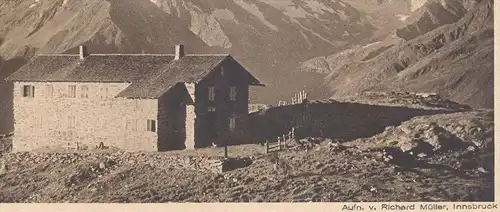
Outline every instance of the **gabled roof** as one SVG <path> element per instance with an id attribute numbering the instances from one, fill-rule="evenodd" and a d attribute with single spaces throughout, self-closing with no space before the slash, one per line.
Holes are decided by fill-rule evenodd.
<path id="1" fill-rule="evenodd" d="M 178 60 L 174 60 L 174 54 L 91 54 L 82 60 L 76 55 L 40 55 L 5 79 L 9 81 L 40 82 L 125 82 L 132 83 L 126 89 L 119 93 L 116 97 L 132 98 L 158 98 L 176 84 L 186 82 L 197 82 L 201 80 L 223 61 L 227 58 L 234 59 L 228 54 L 221 55 L 213 54 L 202 55 L 190 54 L 186 55 Z M 256 85 L 261 85 L 258 80 L 245 70 L 248 75 L 251 84 Z"/>
<path id="2" fill-rule="evenodd" d="M 120 93 L 116 97 L 139 98 L 158 98 L 166 91 L 177 83 L 180 82 L 198 82 L 227 57 L 229 55 L 221 55 L 219 56 L 185 56 L 181 58 L 163 66 L 156 71 L 147 73 L 142 79 L 132 84 Z"/>

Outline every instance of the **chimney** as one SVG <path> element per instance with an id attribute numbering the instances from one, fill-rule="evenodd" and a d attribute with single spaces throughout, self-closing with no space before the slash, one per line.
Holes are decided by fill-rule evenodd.
<path id="1" fill-rule="evenodd" d="M 79 55 L 81 60 L 82 58 L 82 61 L 85 57 L 89 56 L 89 54 L 86 46 L 84 45 L 80 45 L 79 48 Z"/>
<path id="2" fill-rule="evenodd" d="M 179 60 L 181 58 L 185 55 L 184 49 L 184 45 L 180 44 L 176 45 L 175 46 L 175 60 Z"/>

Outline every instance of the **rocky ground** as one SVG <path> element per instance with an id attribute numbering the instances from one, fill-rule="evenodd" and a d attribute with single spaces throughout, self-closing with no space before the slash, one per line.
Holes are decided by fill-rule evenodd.
<path id="1" fill-rule="evenodd" d="M 416 108 L 430 109 L 449 110 L 457 111 L 460 110 L 468 110 L 471 108 L 467 105 L 459 104 L 459 103 L 443 98 L 436 93 L 425 93 L 403 92 L 365 92 L 354 95 L 335 98 L 333 100 L 341 102 L 350 102 L 374 105 L 379 105 L 398 106 Z"/>
<path id="2" fill-rule="evenodd" d="M 449 114 L 417 117 L 397 126 L 387 128 L 385 132 L 372 137 L 339 143 L 330 139 L 318 138 L 308 138 L 295 142 L 290 142 L 291 148 L 266 155 L 262 145 L 229 146 L 229 158 L 238 157 L 240 162 L 232 164 L 232 169 L 220 173 L 199 169 L 175 168 L 167 164 L 175 157 L 190 157 L 194 160 L 223 156 L 223 149 L 217 148 L 151 154 L 143 153 L 126 153 L 115 150 L 95 150 L 83 152 L 71 151 L 63 152 L 11 153 L 2 155 L 0 159 L 0 202 L 234 202 L 260 202 L 353 201 L 493 201 L 493 110 L 476 110 Z"/>

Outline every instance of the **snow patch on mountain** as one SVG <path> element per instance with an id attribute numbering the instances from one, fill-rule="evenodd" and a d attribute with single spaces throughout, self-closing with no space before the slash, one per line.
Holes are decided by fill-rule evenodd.
<path id="1" fill-rule="evenodd" d="M 275 31 L 278 31 L 278 27 L 277 27 L 268 21 L 264 16 L 264 15 L 255 4 L 248 3 L 242 0 L 235 0 L 235 4 L 236 3 L 241 7 L 249 12 L 256 17 L 265 25 L 271 29 Z"/>

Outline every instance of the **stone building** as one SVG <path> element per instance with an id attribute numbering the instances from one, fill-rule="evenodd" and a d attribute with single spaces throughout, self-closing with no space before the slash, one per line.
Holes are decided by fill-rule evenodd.
<path id="1" fill-rule="evenodd" d="M 180 149 L 189 149 L 208 146 L 213 142 L 234 143 L 245 139 L 249 99 L 249 86 L 264 86 L 230 55 L 206 55 L 184 54 L 184 45 L 175 45 L 175 54 L 89 54 L 85 46 L 80 46 L 80 53 L 72 55 L 66 54 L 40 55 L 5 79 L 13 82 L 14 122 L 14 130 L 13 151 L 27 151 L 40 148 L 66 146 L 87 146 L 93 148 L 101 143 L 131 151 L 162 151 Z"/>

